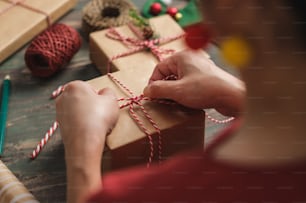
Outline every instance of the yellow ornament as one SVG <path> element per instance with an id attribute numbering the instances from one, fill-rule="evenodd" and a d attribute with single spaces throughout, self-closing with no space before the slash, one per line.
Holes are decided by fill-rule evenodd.
<path id="1" fill-rule="evenodd" d="M 247 66 L 250 62 L 252 58 L 252 51 L 249 45 L 246 41 L 239 37 L 230 37 L 222 42 L 220 47 L 222 55 L 227 62 L 237 68 L 243 68 Z"/>
<path id="2" fill-rule="evenodd" d="M 175 17 L 176 21 L 178 21 L 183 17 L 182 13 L 178 13 L 180 12 L 176 13 Z"/>

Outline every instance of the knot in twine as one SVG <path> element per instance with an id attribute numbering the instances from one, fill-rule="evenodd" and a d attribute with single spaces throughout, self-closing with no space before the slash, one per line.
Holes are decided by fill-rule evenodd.
<path id="1" fill-rule="evenodd" d="M 41 77 L 48 77 L 52 75 L 68 64 L 76 52 L 80 49 L 81 43 L 81 39 L 78 33 L 75 29 L 63 24 L 57 24 L 50 27 L 34 39 L 27 49 L 25 55 L 25 60 L 27 67 L 32 71 L 33 75 Z"/>
<path id="2" fill-rule="evenodd" d="M 129 37 L 127 37 L 118 32 L 115 28 L 110 28 L 106 34 L 106 36 L 110 38 L 111 39 L 116 40 L 121 42 L 129 48 L 129 50 L 123 53 L 114 56 L 110 59 L 108 69 L 108 73 L 110 70 L 110 63 L 115 60 L 122 57 L 126 56 L 145 50 L 151 51 L 154 56 L 159 60 L 157 61 L 161 61 L 164 59 L 164 55 L 171 54 L 175 52 L 175 50 L 169 49 L 164 49 L 159 46 L 159 45 L 171 42 L 172 41 L 179 39 L 185 36 L 185 34 L 181 34 L 171 37 L 162 38 L 150 39 L 146 40 Z"/>
<path id="3" fill-rule="evenodd" d="M 130 96 L 131 97 L 118 99 L 118 102 L 123 102 L 123 101 L 127 102 L 121 105 L 120 104 L 120 109 L 127 107 L 129 107 L 129 113 L 132 118 L 138 126 L 145 134 L 148 137 L 150 146 L 150 154 L 148 158 L 147 167 L 149 167 L 153 160 L 154 154 L 154 147 L 153 140 L 152 136 L 149 131 L 144 124 L 139 118 L 135 112 L 134 107 L 135 105 L 138 106 L 145 117 L 153 127 L 157 133 L 158 135 L 158 160 L 161 161 L 162 157 L 162 144 L 161 131 L 157 124 L 152 118 L 148 112 L 147 112 L 142 103 L 142 101 L 154 101 L 149 98 L 144 96 L 145 95 L 135 96 L 134 94 L 131 90 L 111 74 L 109 73 L 108 72 L 108 77 L 115 83 L 124 90 L 130 95 Z"/>
<path id="4" fill-rule="evenodd" d="M 131 105 L 140 105 L 140 102 L 145 100 L 149 100 L 150 99 L 143 96 L 145 95 L 139 95 L 141 96 L 136 96 L 128 98 L 124 98 L 118 99 L 118 102 L 123 101 L 127 102 L 126 103 L 120 106 L 120 109 L 124 108 Z"/>
<path id="5" fill-rule="evenodd" d="M 130 10 L 137 8 L 128 0 L 92 0 L 86 4 L 83 10 L 82 23 L 82 29 L 85 34 L 87 38 L 90 33 L 94 31 L 101 30 L 112 27 L 116 27 L 127 24 L 130 20 L 129 14 Z"/>

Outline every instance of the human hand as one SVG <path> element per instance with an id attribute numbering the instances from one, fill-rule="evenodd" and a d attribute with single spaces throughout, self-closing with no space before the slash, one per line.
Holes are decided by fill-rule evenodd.
<path id="1" fill-rule="evenodd" d="M 99 151 L 103 151 L 106 133 L 113 128 L 117 121 L 119 112 L 118 104 L 114 93 L 108 89 L 103 89 L 97 92 L 87 83 L 79 81 L 69 83 L 65 88 L 65 91 L 56 99 L 56 116 L 60 126 L 61 134 L 64 144 L 66 153 L 74 153 L 74 155 L 87 152 L 87 151 L 99 149 Z"/>
<path id="2" fill-rule="evenodd" d="M 214 108 L 224 115 L 233 116 L 237 115 L 242 110 L 245 91 L 245 88 L 243 82 L 219 68 L 201 52 L 191 51 L 183 51 L 172 56 L 166 59 L 157 65 L 149 81 L 149 85 L 144 90 L 144 95 L 153 98 L 161 98 L 170 99 L 188 107 L 200 109 L 209 108 Z M 168 76 L 173 75 L 177 76 L 177 80 L 163 80 Z"/>
<path id="3" fill-rule="evenodd" d="M 108 131 L 112 129 L 117 122 L 119 111 L 118 103 L 113 92 L 108 89 L 103 89 L 97 92 L 87 83 L 79 81 L 75 81 L 66 85 L 64 92 L 56 99 L 56 116 L 60 126 L 61 134 L 64 143 L 67 174 L 67 202 L 71 202 L 75 203 L 84 202 L 88 194 L 101 187 L 101 161 L 102 161 L 101 157 L 103 152 L 105 141 L 105 137 Z"/>

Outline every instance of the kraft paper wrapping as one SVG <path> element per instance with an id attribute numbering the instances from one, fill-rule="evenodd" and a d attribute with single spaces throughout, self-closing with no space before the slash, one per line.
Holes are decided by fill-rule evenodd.
<path id="1" fill-rule="evenodd" d="M 48 24 L 46 19 L 46 15 L 39 13 L 23 7 L 19 5 L 16 5 L 0 15 L 0 63 L 2 63 L 5 59 L 24 45 L 32 39 L 38 34 L 47 28 Z M 77 0 L 25 0 L 24 4 L 28 5 L 34 8 L 44 12 L 48 14 L 52 23 L 54 22 L 62 16 L 68 11 L 76 4 Z M 0 12 L 10 6 L 9 0 L 0 0 Z"/>
<path id="2" fill-rule="evenodd" d="M 109 30 L 105 30 L 96 32 L 90 34 L 90 57 L 93 63 L 95 64 L 102 74 L 106 74 L 106 67 L 108 63 L 109 59 L 116 55 L 126 52 L 129 49 L 122 42 L 111 39 L 105 35 Z M 152 70 L 158 62 L 156 58 L 151 52 L 147 51 L 143 51 L 128 56 L 117 59 L 113 61 L 112 70 L 110 71 L 114 72 L 120 70 L 130 69 L 132 67 L 138 67 L 147 68 Z M 173 37 L 185 32 L 182 29 L 173 19 L 173 18 L 167 15 L 151 18 L 149 21 L 153 28 L 161 38 Z M 181 51 L 187 48 L 183 38 L 179 39 L 159 46 L 164 49 L 172 49 L 176 51 L 176 52 Z M 125 36 L 137 38 L 127 25 L 119 27 L 117 27 L 116 30 Z"/>
<path id="3" fill-rule="evenodd" d="M 7 203 L 38 203 L 38 202 L 34 197 L 25 187 L 12 173 L 4 164 L 1 160 L 0 162 L 0 202 Z"/>
<path id="4" fill-rule="evenodd" d="M 153 102 L 143 102 L 145 108 L 161 130 L 162 140 L 162 156 L 166 158 L 178 152 L 198 146 L 203 146 L 204 142 L 204 126 L 205 120 L 204 112 L 195 110 L 188 109 L 179 105 L 175 105 L 161 104 Z M 120 113 L 118 123 L 107 138 L 106 142 L 108 147 L 113 151 L 112 159 L 115 160 L 112 164 L 116 164 L 115 168 L 130 165 L 137 163 L 143 163 L 148 157 L 150 147 L 148 144 L 148 140 L 145 134 L 138 126 L 132 118 L 127 107 L 120 110 Z M 137 96 L 141 95 L 144 88 L 147 84 L 152 72 L 151 70 L 138 67 L 120 71 L 112 74 L 121 82 L 126 86 Z M 107 76 L 102 76 L 87 82 L 98 90 L 107 87 L 111 88 L 115 93 L 118 98 L 128 97 L 124 90 L 115 83 Z M 145 125 L 154 139 L 157 139 L 157 134 L 155 130 L 136 105 L 134 109 L 140 119 Z"/>

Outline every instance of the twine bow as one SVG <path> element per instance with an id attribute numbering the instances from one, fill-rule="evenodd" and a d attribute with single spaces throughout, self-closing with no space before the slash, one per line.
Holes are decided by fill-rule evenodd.
<path id="1" fill-rule="evenodd" d="M 152 118 L 148 112 L 147 112 L 142 103 L 144 101 L 153 101 L 149 98 L 144 96 L 145 95 L 135 96 L 133 92 L 129 89 L 122 83 L 112 75 L 113 74 L 108 73 L 108 77 L 115 83 L 120 87 L 126 91 L 130 96 L 131 97 L 126 98 L 122 98 L 118 99 L 118 102 L 125 102 L 124 104 L 120 105 L 120 109 L 127 107 L 129 107 L 129 114 L 130 114 L 132 118 L 138 126 L 145 134 L 148 137 L 150 146 L 150 153 L 147 164 L 148 168 L 152 162 L 154 155 L 154 147 L 153 140 L 152 136 L 149 131 L 144 124 L 139 118 L 135 112 L 134 107 L 138 106 L 143 114 L 149 122 L 153 127 L 158 135 L 158 157 L 159 161 L 161 161 L 162 151 L 162 144 L 161 131 L 157 124 Z"/>
<path id="2" fill-rule="evenodd" d="M 6 7 L 2 10 L 0 10 L 0 16 L 5 13 L 12 8 L 18 5 L 24 8 L 28 9 L 37 13 L 38 13 L 42 14 L 46 16 L 46 19 L 49 27 L 51 25 L 51 21 L 50 16 L 46 12 L 35 8 L 31 6 L 24 3 L 27 0 L 7 0 L 6 2 L 10 3 L 10 5 Z"/>
<path id="3" fill-rule="evenodd" d="M 108 73 L 110 70 L 110 66 L 111 62 L 119 58 L 134 54 L 141 51 L 146 50 L 150 51 L 158 60 L 158 61 L 162 61 L 164 59 L 164 55 L 172 54 L 176 51 L 175 50 L 169 49 L 164 49 L 159 46 L 159 45 L 171 42 L 172 41 L 176 40 L 185 36 L 185 34 L 180 34 L 176 36 L 164 38 L 159 38 L 146 40 L 129 37 L 127 37 L 118 32 L 115 28 L 110 28 L 106 34 L 106 36 L 110 38 L 111 39 L 116 40 L 121 42 L 129 48 L 129 50 L 123 53 L 121 53 L 112 57 L 109 62 L 108 67 Z"/>

